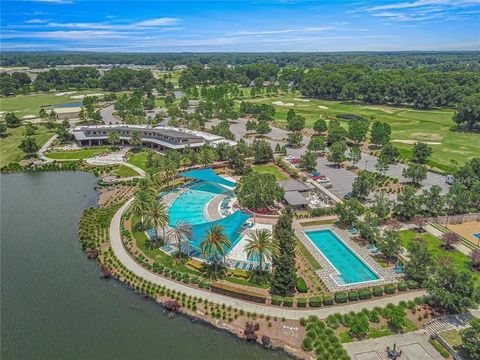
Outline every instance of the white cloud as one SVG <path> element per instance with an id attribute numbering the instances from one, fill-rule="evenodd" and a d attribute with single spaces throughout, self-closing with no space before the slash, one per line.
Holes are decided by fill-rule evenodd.
<path id="1" fill-rule="evenodd" d="M 54 4 L 73 4 L 73 1 L 71 0 L 24 0 L 27 1 L 34 2 L 38 2 Z"/>
<path id="2" fill-rule="evenodd" d="M 141 27 L 149 27 L 164 26 L 175 25 L 179 23 L 180 19 L 175 18 L 163 17 L 164 18 L 159 18 L 147 20 L 142 21 L 135 24 L 134 25 Z"/>
<path id="3" fill-rule="evenodd" d="M 181 19 L 165 17 L 163 18 L 149 19 L 137 22 L 126 23 L 112 22 L 79 23 L 64 23 L 54 22 L 48 23 L 48 27 L 82 29 L 99 30 L 103 29 L 108 30 L 131 30 L 145 28 L 151 28 L 162 27 L 171 29 L 175 29 L 172 26 L 177 24 L 181 22 Z"/>
<path id="4" fill-rule="evenodd" d="M 42 24 L 47 22 L 48 21 L 44 19 L 40 19 L 36 18 L 37 19 L 32 19 L 25 21 L 25 23 L 32 24 Z"/>

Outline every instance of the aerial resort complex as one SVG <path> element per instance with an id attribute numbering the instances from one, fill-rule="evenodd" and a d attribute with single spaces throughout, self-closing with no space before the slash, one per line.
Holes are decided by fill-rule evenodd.
<path id="1" fill-rule="evenodd" d="M 31 1 L 2 3 L 2 51 L 0 58 L 1 304 L 1 359 L 182 359 L 434 360 L 449 359 L 480 360 L 480 56 L 478 40 L 479 1 L 337 2 L 284 1 L 238 2 L 97 2 L 92 14 L 90 1 Z"/>

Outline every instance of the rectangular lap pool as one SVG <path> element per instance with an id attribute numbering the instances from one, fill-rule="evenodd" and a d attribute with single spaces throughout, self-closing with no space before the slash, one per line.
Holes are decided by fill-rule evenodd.
<path id="1" fill-rule="evenodd" d="M 348 285 L 365 282 L 379 280 L 380 278 L 368 265 L 333 232 L 328 229 L 323 230 L 317 230 L 304 232 L 314 245 L 330 263 L 336 270 L 338 274 L 333 274 L 332 277 L 339 285 Z"/>

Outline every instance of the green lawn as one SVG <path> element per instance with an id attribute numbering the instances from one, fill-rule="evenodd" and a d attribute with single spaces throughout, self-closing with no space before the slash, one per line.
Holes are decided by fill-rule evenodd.
<path id="1" fill-rule="evenodd" d="M 0 167 L 8 164 L 11 162 L 18 162 L 23 159 L 25 155 L 22 150 L 18 148 L 21 142 L 25 137 L 25 126 L 21 126 L 17 128 L 8 128 L 7 132 L 8 136 L 0 139 Z M 34 137 L 39 145 L 41 146 L 47 142 L 47 140 L 53 136 L 54 132 L 41 125 L 36 125 L 38 128 Z"/>
<path id="2" fill-rule="evenodd" d="M 305 246 L 301 241 L 301 240 L 297 238 L 297 248 L 300 252 L 310 264 L 313 270 L 318 270 L 322 268 L 320 264 L 315 258 L 312 254 Z"/>
<path id="3" fill-rule="evenodd" d="M 85 159 L 93 157 L 100 154 L 108 153 L 111 149 L 107 147 L 93 147 L 95 148 L 90 148 L 78 150 L 65 151 L 51 152 L 45 153 L 45 156 L 52 159 L 61 160 Z"/>
<path id="4" fill-rule="evenodd" d="M 4 97 L 0 98 L 0 109 L 4 112 L 15 112 L 17 116 L 21 118 L 26 115 L 38 115 L 41 106 L 60 104 L 68 102 L 80 102 L 82 99 L 72 99 L 71 96 L 90 94 L 99 93 L 103 93 L 103 91 L 98 89 L 88 89 L 90 90 L 78 91 L 69 95 L 56 96 L 56 92 L 24 95 L 18 95 L 14 97 Z M 57 92 L 61 93 L 61 91 Z"/>
<path id="5" fill-rule="evenodd" d="M 288 175 L 287 175 L 279 169 L 276 165 L 272 164 L 266 164 L 262 165 L 253 165 L 251 169 L 255 172 L 262 173 L 266 173 L 274 175 L 277 181 L 287 180 L 288 179 Z"/>
<path id="6" fill-rule="evenodd" d="M 147 151 L 144 151 L 130 155 L 127 161 L 127 162 L 140 168 L 145 171 L 147 170 L 146 161 L 147 163 L 147 156 L 148 152 Z"/>
<path id="7" fill-rule="evenodd" d="M 131 177 L 134 176 L 138 176 L 139 174 L 133 169 L 129 167 L 124 165 L 119 165 L 121 166 L 116 167 L 113 172 L 114 174 L 115 175 L 121 178 Z"/>
<path id="8" fill-rule="evenodd" d="M 403 151 L 406 156 L 410 156 L 411 145 L 400 141 L 421 141 L 432 142 L 433 154 L 430 165 L 446 169 L 451 166 L 452 160 L 462 164 L 480 153 L 480 137 L 479 133 L 457 131 L 452 118 L 454 110 L 439 110 L 423 111 L 409 108 L 378 105 L 365 105 L 313 99 L 309 101 L 302 101 L 297 97 L 285 96 L 267 97 L 244 100 L 246 101 L 271 104 L 276 101 L 295 104 L 290 107 L 275 105 L 277 112 L 274 120 L 281 122 L 286 122 L 287 112 L 291 108 L 306 118 L 306 126 L 311 128 L 316 120 L 321 117 L 327 120 L 335 119 L 340 114 L 353 114 L 366 116 L 389 123 L 392 128 L 392 142 Z M 347 121 L 343 121 L 346 126 Z"/>
<path id="9" fill-rule="evenodd" d="M 469 257 L 460 252 L 456 250 L 446 250 L 441 246 L 443 242 L 438 238 L 432 235 L 427 233 L 419 234 L 412 230 L 407 230 L 405 231 L 401 231 L 400 234 L 401 241 L 403 246 L 407 247 L 409 243 L 412 239 L 416 237 L 420 237 L 424 238 L 427 242 L 428 248 L 431 252 L 435 258 L 444 257 L 448 257 L 452 260 L 453 265 L 459 269 L 467 270 L 471 271 L 470 265 L 470 261 Z M 475 278 L 478 283 L 480 277 L 477 273 L 473 273 Z"/>

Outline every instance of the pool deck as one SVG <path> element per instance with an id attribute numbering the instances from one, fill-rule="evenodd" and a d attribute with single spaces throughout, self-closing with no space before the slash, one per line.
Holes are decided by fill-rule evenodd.
<path id="1" fill-rule="evenodd" d="M 368 249 L 359 246 L 352 240 L 349 232 L 341 229 L 333 225 L 319 225 L 305 228 L 295 223 L 294 227 L 295 233 L 309 251 L 320 264 L 322 268 L 315 271 L 330 292 L 339 291 L 344 291 L 385 284 L 392 283 L 397 281 L 398 275 L 390 268 L 382 268 L 370 255 Z M 331 230 L 359 256 L 381 279 L 371 281 L 341 285 L 337 284 L 333 279 L 332 276 L 339 273 L 321 252 L 304 233 L 307 231 L 314 231 L 316 230 Z"/>

